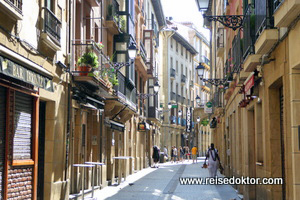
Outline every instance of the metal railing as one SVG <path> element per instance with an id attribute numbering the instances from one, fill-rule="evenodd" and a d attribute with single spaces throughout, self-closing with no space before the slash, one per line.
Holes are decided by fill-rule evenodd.
<path id="1" fill-rule="evenodd" d="M 256 51 L 254 51 L 255 33 L 255 15 L 250 15 L 254 12 L 253 7 L 249 4 L 245 11 L 243 23 L 243 57 L 244 59 L 250 54 L 252 54 Z"/>
<path id="2" fill-rule="evenodd" d="M 284 1 L 285 0 L 274 0 L 273 7 L 274 5 L 274 11 L 278 9 L 282 4 Z"/>
<path id="3" fill-rule="evenodd" d="M 203 62 L 209 66 L 210 66 L 210 61 L 207 57 L 203 55 L 201 59 L 202 59 L 202 63 Z"/>
<path id="4" fill-rule="evenodd" d="M 176 74 L 176 73 L 175 69 L 171 68 L 171 77 L 175 78 Z"/>
<path id="5" fill-rule="evenodd" d="M 261 33 L 264 29 L 269 29 L 274 27 L 274 20 L 273 13 L 274 9 L 273 2 L 272 0 L 255 0 L 255 30 L 256 38 L 258 38 Z"/>
<path id="6" fill-rule="evenodd" d="M 12 7 L 14 8 L 12 9 L 15 9 L 18 13 L 22 14 L 22 0 L 3 0 L 6 2 Z"/>
<path id="7" fill-rule="evenodd" d="M 147 60 L 147 54 L 144 46 L 142 42 L 140 42 L 140 47 L 139 51 L 140 49 L 140 54 L 144 62 L 145 64 Z"/>
<path id="8" fill-rule="evenodd" d="M 237 35 L 234 38 L 232 44 L 232 48 L 233 64 L 233 70 L 236 72 L 238 72 L 240 69 L 242 62 L 242 48 L 241 43 L 240 30 L 239 30 Z"/>
<path id="9" fill-rule="evenodd" d="M 182 74 L 181 77 L 181 81 L 182 83 L 186 83 L 186 75 Z"/>
<path id="10" fill-rule="evenodd" d="M 126 89 L 125 87 L 126 83 L 125 85 L 126 78 L 119 70 L 117 73 L 117 77 L 119 84 L 114 86 L 114 90 L 123 94 L 124 96 L 126 93 Z"/>
<path id="11" fill-rule="evenodd" d="M 118 15 L 119 9 L 119 3 L 115 0 L 107 0 L 107 13 L 106 20 L 114 20 L 118 25 L 119 19 Z"/>
<path id="12" fill-rule="evenodd" d="M 52 11 L 45 7 L 41 8 L 44 10 L 44 31 L 49 34 L 60 43 L 61 33 L 61 23 L 60 21 L 55 15 Z"/>
<path id="13" fill-rule="evenodd" d="M 186 119 L 182 118 L 181 121 L 181 126 L 186 126 Z"/>

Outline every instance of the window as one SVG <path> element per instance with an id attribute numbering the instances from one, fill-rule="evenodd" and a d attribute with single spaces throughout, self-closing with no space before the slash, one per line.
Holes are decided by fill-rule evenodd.
<path id="1" fill-rule="evenodd" d="M 173 58 L 171 56 L 170 61 L 170 68 L 174 69 L 173 68 Z"/>
<path id="2" fill-rule="evenodd" d="M 182 63 L 181 66 L 181 74 L 184 74 L 183 65 Z"/>
<path id="3" fill-rule="evenodd" d="M 178 42 L 176 40 L 176 52 L 178 52 Z"/>
<path id="4" fill-rule="evenodd" d="M 173 48 L 173 39 L 172 37 L 170 41 L 171 45 L 172 50 Z"/>
<path id="5" fill-rule="evenodd" d="M 181 46 L 181 54 L 183 57 L 183 52 L 184 50 L 182 44 Z"/>
<path id="6" fill-rule="evenodd" d="M 185 56 L 186 54 L 186 59 L 188 59 L 188 51 L 186 49 L 185 54 L 186 52 Z"/>
<path id="7" fill-rule="evenodd" d="M 176 73 L 178 73 L 178 61 L 176 59 Z"/>

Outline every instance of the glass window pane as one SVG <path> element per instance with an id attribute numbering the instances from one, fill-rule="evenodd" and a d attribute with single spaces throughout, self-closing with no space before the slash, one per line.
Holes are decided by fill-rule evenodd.
<path id="1" fill-rule="evenodd" d="M 125 42 L 116 42 L 116 51 L 126 51 L 127 49 L 127 43 Z"/>

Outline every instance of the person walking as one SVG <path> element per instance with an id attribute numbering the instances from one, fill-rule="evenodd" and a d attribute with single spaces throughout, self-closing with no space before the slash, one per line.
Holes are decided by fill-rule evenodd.
<path id="1" fill-rule="evenodd" d="M 179 156 L 180 160 L 178 161 L 181 161 L 183 164 L 184 151 L 182 147 L 180 145 L 179 152 Z"/>
<path id="2" fill-rule="evenodd" d="M 217 171 L 219 163 L 220 165 L 220 160 L 217 149 L 214 148 L 214 144 L 212 142 L 211 145 L 206 154 L 206 156 L 204 164 L 206 164 L 206 160 L 208 160 L 208 164 L 209 176 L 212 177 L 216 177 L 217 175 Z"/>
<path id="3" fill-rule="evenodd" d="M 185 148 L 186 160 L 187 158 L 189 163 L 190 155 L 190 151 L 188 146 L 185 146 Z"/>
<path id="4" fill-rule="evenodd" d="M 154 147 L 153 145 L 153 152 L 152 156 L 154 164 L 153 167 L 156 168 L 154 167 L 158 168 L 158 165 L 160 152 L 159 148 L 155 145 Z"/>
<path id="5" fill-rule="evenodd" d="M 164 146 L 164 156 L 167 161 L 168 159 L 168 151 L 166 146 Z"/>
<path id="6" fill-rule="evenodd" d="M 192 149 L 192 155 L 193 165 L 195 161 L 196 164 L 197 162 L 197 148 L 195 145 Z"/>
<path id="7" fill-rule="evenodd" d="M 172 145 L 171 154 L 171 163 L 173 163 L 174 159 L 174 147 Z"/>
<path id="8" fill-rule="evenodd" d="M 178 152 L 176 147 L 175 145 L 173 150 L 174 152 L 173 151 L 174 157 L 174 163 L 176 161 L 177 164 Z"/>

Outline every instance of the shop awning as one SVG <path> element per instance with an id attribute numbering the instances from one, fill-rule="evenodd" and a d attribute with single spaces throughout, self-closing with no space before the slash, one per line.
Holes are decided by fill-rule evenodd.
<path id="1" fill-rule="evenodd" d="M 4 74 L 13 78 L 20 80 L 37 87 L 40 88 L 53 92 L 53 84 L 52 79 L 53 77 L 51 73 L 42 67 L 28 59 L 22 56 L 2 45 L 0 45 L 0 73 Z"/>

